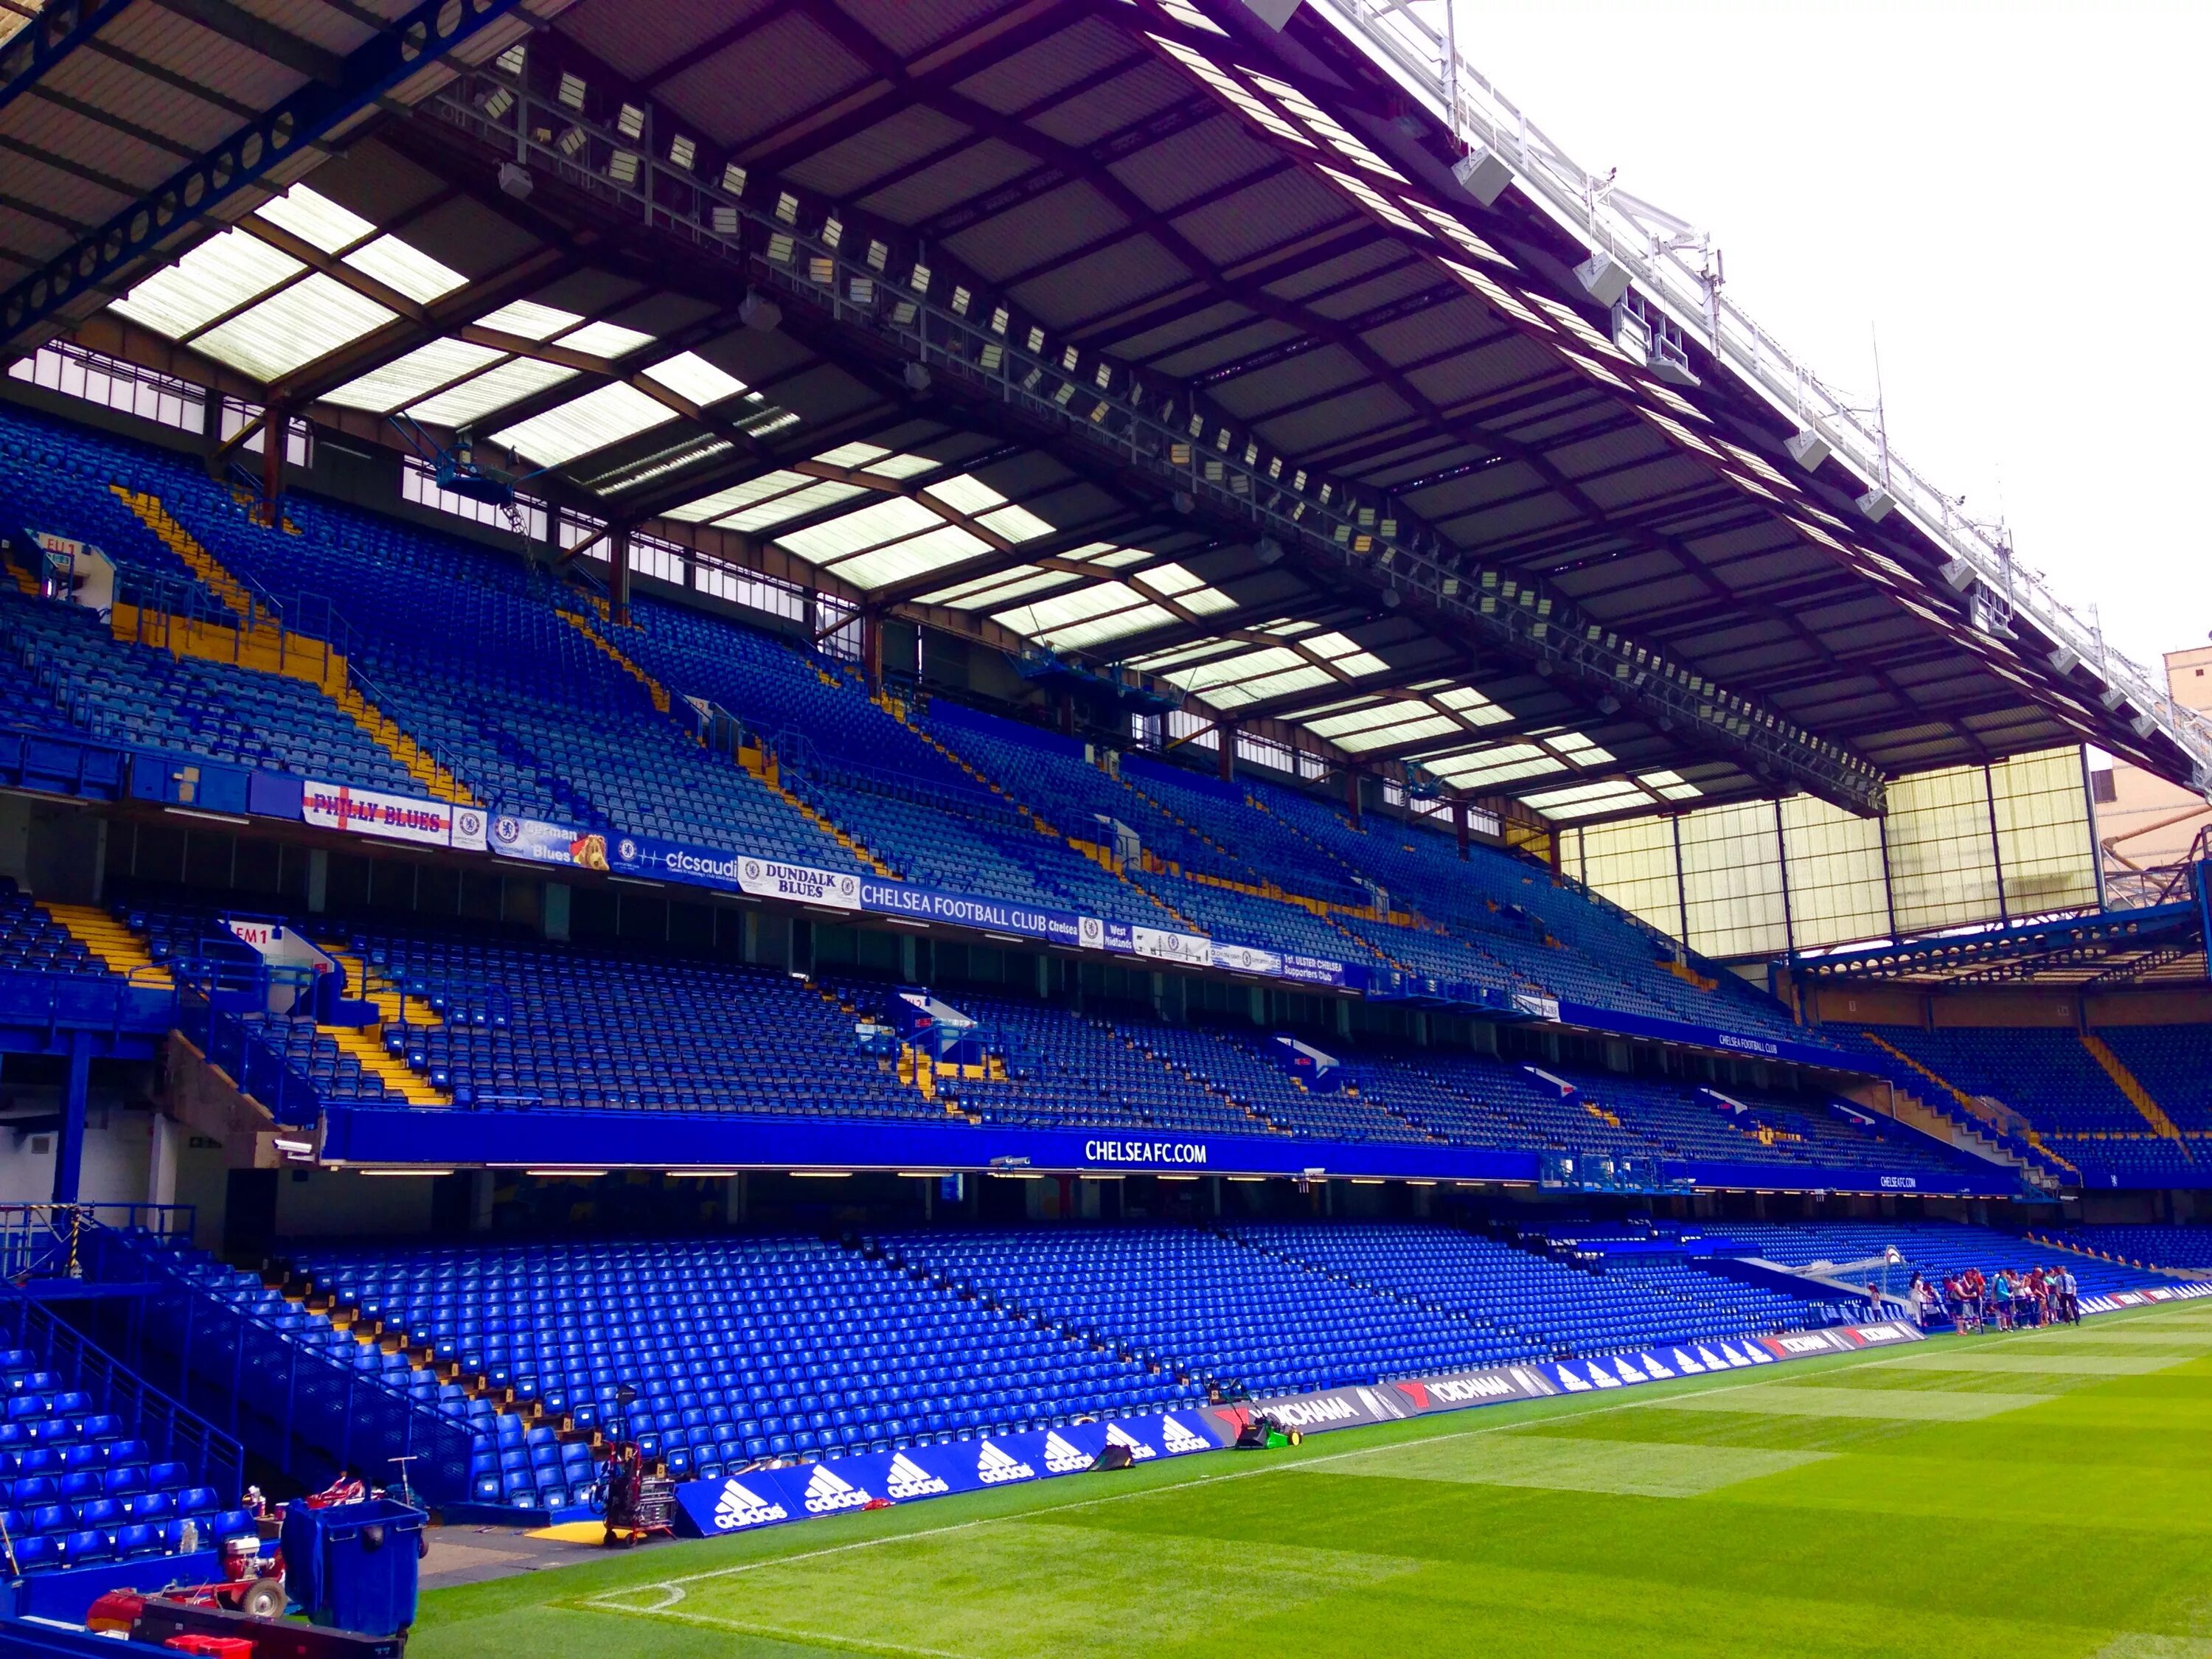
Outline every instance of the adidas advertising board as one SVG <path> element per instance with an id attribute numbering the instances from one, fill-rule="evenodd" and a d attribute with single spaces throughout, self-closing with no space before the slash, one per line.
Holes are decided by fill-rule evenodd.
<path id="1" fill-rule="evenodd" d="M 1127 1447 L 1132 1462 L 1148 1462 L 1212 1451 L 1233 1438 L 1233 1429 L 1217 1439 L 1204 1413 L 1180 1412 L 871 1454 L 680 1484 L 675 1492 L 686 1531 L 709 1536 L 859 1509 L 878 1498 L 900 1503 L 1085 1472 L 1109 1442 Z"/>
<path id="2" fill-rule="evenodd" d="M 1127 1446 L 1133 1462 L 1188 1455 L 1228 1447 L 1255 1409 L 1286 1428 L 1313 1431 L 1372 1424 L 1512 1401 L 1628 1389 L 1674 1378 L 1757 1369 L 1782 1362 L 1922 1340 L 1922 1332 L 1907 1322 L 1892 1322 L 1723 1340 L 1716 1339 L 1571 1361 L 1543 1362 L 1338 1389 L 1257 1402 L 1252 1407 L 1212 1407 L 876 1454 L 680 1484 L 675 1492 L 688 1531 L 710 1536 L 860 1508 L 879 1495 L 896 1503 L 1087 1471 L 1108 1443 Z M 2085 1314 L 2212 1297 L 2212 1282 L 2191 1282 L 2082 1298 Z"/>

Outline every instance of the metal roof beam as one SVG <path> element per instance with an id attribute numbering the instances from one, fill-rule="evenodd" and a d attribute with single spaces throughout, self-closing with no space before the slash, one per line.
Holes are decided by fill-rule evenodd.
<path id="1" fill-rule="evenodd" d="M 54 0 L 0 47 L 0 112 L 37 86 L 47 73 L 96 36 L 100 29 L 120 15 L 134 0 Z"/>
<path id="2" fill-rule="evenodd" d="M 226 0 L 151 0 L 158 7 L 325 87 L 337 88 L 344 85 L 345 59 Z"/>
<path id="3" fill-rule="evenodd" d="M 167 180 L 0 297 L 0 339 L 10 343 L 42 337 L 101 307 L 137 271 L 176 256 L 211 216 L 238 217 L 242 207 L 289 185 L 323 158 L 330 143 L 385 109 L 428 95 L 447 76 L 444 60 L 457 52 L 483 53 L 495 50 L 522 32 L 519 13 L 550 17 L 568 0 L 476 0 L 464 6 L 445 0 L 423 1 L 346 57 L 335 85 L 310 81 Z M 50 65 L 42 58 L 8 82 L 10 88 L 33 82 Z"/>

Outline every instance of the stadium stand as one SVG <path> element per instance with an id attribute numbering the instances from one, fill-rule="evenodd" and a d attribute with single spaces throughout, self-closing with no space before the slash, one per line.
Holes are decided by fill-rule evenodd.
<path id="1" fill-rule="evenodd" d="M 2195 1224 L 2106 1224 L 2035 1230 L 2031 1236 L 2127 1266 L 2201 1273 L 2212 1272 L 2212 1227 Z"/>

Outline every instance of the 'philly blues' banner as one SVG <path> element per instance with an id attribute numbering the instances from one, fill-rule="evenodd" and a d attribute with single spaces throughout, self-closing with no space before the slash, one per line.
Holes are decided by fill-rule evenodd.
<path id="1" fill-rule="evenodd" d="M 1217 1449 L 1230 1438 L 1196 1411 L 1168 1413 L 866 1455 L 684 1484 L 676 1489 L 679 1507 L 692 1529 L 708 1536 L 864 1508 L 879 1501 L 895 1504 L 1086 1471 L 1109 1443 L 1122 1444 L 1137 1463 Z"/>
<path id="2" fill-rule="evenodd" d="M 860 907 L 866 912 L 943 922 L 1005 933 L 1075 948 L 1082 943 L 1083 920 L 1073 913 L 1039 908 L 999 899 L 949 893 L 901 883 L 864 878 L 860 882 Z"/>

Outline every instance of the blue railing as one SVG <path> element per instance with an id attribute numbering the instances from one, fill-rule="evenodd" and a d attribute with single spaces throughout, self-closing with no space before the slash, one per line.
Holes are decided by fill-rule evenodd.
<path id="1" fill-rule="evenodd" d="M 228 1504 L 244 1491 L 244 1456 L 240 1442 L 138 1375 L 137 1369 L 64 1321 L 13 1280 L 0 1285 L 0 1340 L 39 1354 L 44 1365 L 96 1401 L 123 1424 L 130 1436 L 144 1441 L 156 1460 L 179 1462 L 193 1473 L 196 1482 L 213 1488 Z"/>
<path id="2" fill-rule="evenodd" d="M 226 1074 L 234 1086 L 266 1108 L 278 1124 L 298 1127 L 314 1125 L 319 1118 L 325 1103 L 315 1086 L 268 1044 L 252 1022 L 216 1007 L 206 989 L 196 983 L 181 987 L 178 1006 L 177 1030 L 212 1065 Z"/>
<path id="3" fill-rule="evenodd" d="M 81 1275 L 79 1249 L 82 1229 L 88 1224 L 140 1231 L 155 1237 L 190 1243 L 197 1224 L 196 1206 L 95 1202 L 67 1204 L 27 1203 L 0 1205 L 0 1274 L 14 1285 L 31 1278 L 72 1278 Z"/>
<path id="4" fill-rule="evenodd" d="M 44 1028 L 51 1036 L 64 1030 L 88 1030 L 113 1037 L 165 1030 L 176 1023 L 178 989 L 158 973 L 139 968 L 126 977 L 101 973 L 53 974 L 0 969 L 0 1024 L 18 1028 Z"/>
<path id="5" fill-rule="evenodd" d="M 361 1468 L 374 1481 L 393 1481 L 404 1468 L 414 1487 L 433 1503 L 467 1499 L 474 1438 L 471 1430 L 369 1373 L 356 1371 L 301 1342 L 260 1312 L 238 1306 L 196 1281 L 176 1255 L 148 1237 L 92 1224 L 82 1231 L 82 1254 L 88 1278 L 105 1282 L 143 1282 L 145 1293 L 94 1303 L 119 1329 L 112 1345 L 140 1375 L 167 1385 L 184 1403 L 305 1485 L 319 1485 L 349 1463 Z"/>

